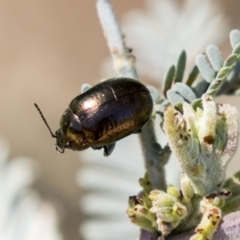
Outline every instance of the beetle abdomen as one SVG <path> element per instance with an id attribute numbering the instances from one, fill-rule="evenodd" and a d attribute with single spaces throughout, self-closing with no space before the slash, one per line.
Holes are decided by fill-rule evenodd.
<path id="1" fill-rule="evenodd" d="M 139 82 L 135 80 L 123 78 L 116 79 L 111 79 L 100 83 L 74 99 L 70 104 L 70 108 L 79 118 L 82 124 L 85 135 L 92 147 L 100 147 L 114 142 L 142 128 L 142 127 L 148 120 L 150 118 L 153 106 L 151 96 L 147 88 Z"/>
<path id="2" fill-rule="evenodd" d="M 109 107 L 112 107 L 113 110 L 111 114 L 107 114 L 103 117 L 99 116 L 99 120 L 97 124 L 97 128 L 94 145 L 104 145 L 109 142 L 111 143 L 131 134 L 142 128 L 143 125 L 147 122 L 152 111 L 152 106 L 146 106 L 144 99 L 150 96 L 146 93 L 135 93 L 130 95 L 127 95 L 109 103 Z M 92 123 L 89 118 L 89 123 L 94 125 L 94 120 Z M 134 109 L 133 107 L 129 102 L 134 103 Z M 107 108 L 105 112 L 109 111 Z"/>

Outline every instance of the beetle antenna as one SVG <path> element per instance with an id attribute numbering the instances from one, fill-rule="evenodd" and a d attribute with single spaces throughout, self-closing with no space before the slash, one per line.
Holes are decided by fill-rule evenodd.
<path id="1" fill-rule="evenodd" d="M 54 134 L 53 133 L 47 122 L 40 109 L 36 103 L 34 103 L 34 105 L 38 111 L 42 119 L 46 125 L 49 130 L 50 133 L 53 138 L 56 138 L 56 135 Z"/>

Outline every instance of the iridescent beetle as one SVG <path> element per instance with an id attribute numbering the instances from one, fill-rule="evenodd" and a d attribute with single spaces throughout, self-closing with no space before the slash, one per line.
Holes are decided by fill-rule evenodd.
<path id="1" fill-rule="evenodd" d="M 68 107 L 63 114 L 60 121 L 60 128 L 53 134 L 38 106 L 34 104 L 40 113 L 52 136 L 57 139 L 55 147 L 58 152 L 63 153 L 65 148 L 81 151 L 91 147 L 94 149 L 99 149 L 104 148 L 104 155 L 109 156 L 112 152 L 115 146 L 115 142 L 133 133 L 138 133 L 151 116 L 153 108 L 153 102 L 149 90 L 142 84 L 138 81 L 128 78 L 113 78 L 102 82 L 94 86 L 85 92 L 73 99 Z"/>

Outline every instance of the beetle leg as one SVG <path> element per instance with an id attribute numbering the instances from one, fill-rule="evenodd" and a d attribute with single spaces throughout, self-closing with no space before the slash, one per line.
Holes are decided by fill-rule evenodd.
<path id="1" fill-rule="evenodd" d="M 90 147 L 94 150 L 98 150 L 102 149 L 102 147 Z"/>
<path id="2" fill-rule="evenodd" d="M 115 142 L 110 144 L 109 144 L 105 146 L 104 147 L 104 156 L 108 156 L 112 153 L 115 146 Z"/>
<path id="3" fill-rule="evenodd" d="M 139 129 L 137 130 L 134 132 L 132 133 L 137 134 L 138 134 L 142 132 L 142 131 L 143 130 Z"/>

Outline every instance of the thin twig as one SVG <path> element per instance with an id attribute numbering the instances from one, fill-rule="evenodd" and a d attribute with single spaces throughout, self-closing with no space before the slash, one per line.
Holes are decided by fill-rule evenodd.
<path id="1" fill-rule="evenodd" d="M 107 41 L 113 60 L 115 69 L 119 76 L 124 77 L 129 77 L 137 80 L 138 78 L 135 63 L 135 58 L 132 54 L 130 49 L 126 47 L 125 40 L 114 12 L 111 4 L 109 0 L 97 0 L 97 9 L 103 31 Z M 153 126 L 153 122 L 151 119 L 144 127 L 140 135 L 140 139 L 142 147 L 145 160 L 145 165 L 149 173 L 149 177 L 152 184 L 155 188 L 161 189 L 165 189 L 166 185 L 165 180 L 164 167 L 165 161 L 161 161 L 162 154 L 160 150 L 159 152 L 159 147 L 155 148 L 155 146 L 160 146 L 156 142 L 156 138 Z"/>
<path id="2" fill-rule="evenodd" d="M 114 67 L 119 76 L 124 77 L 129 77 L 134 79 L 138 79 L 138 77 L 135 66 L 135 57 L 131 54 L 131 50 L 127 48 L 125 43 L 123 33 L 122 35 L 121 29 L 114 12 L 110 1 L 106 0 L 97 0 L 97 9 L 102 28 L 105 36 L 107 40 L 107 42 L 111 55 L 113 59 Z"/>

